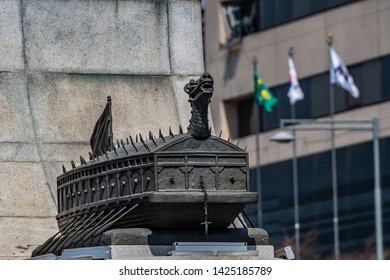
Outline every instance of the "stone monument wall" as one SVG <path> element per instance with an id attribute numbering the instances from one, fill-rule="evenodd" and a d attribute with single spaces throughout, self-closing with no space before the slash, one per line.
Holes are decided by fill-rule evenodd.
<path id="1" fill-rule="evenodd" d="M 186 130 L 190 116 L 190 107 L 183 89 L 188 80 L 202 74 L 204 70 L 203 59 L 200 0 L 82 0 L 0 0 L 0 226 L 0 259 L 17 259 L 30 257 L 32 250 L 57 231 L 56 216 L 56 177 L 62 173 L 62 164 L 69 170 L 71 159 L 78 164 L 80 155 L 88 159 L 89 141 L 95 123 L 104 109 L 109 94 L 112 98 L 114 140 L 140 134 L 147 136 L 150 129 L 155 135 L 161 127 L 164 134 L 168 134 L 169 126 L 177 134 L 180 124 Z"/>

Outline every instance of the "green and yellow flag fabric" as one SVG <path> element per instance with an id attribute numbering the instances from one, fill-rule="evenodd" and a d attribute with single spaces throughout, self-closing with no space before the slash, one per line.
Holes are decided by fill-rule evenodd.
<path id="1" fill-rule="evenodd" d="M 268 112 L 272 112 L 272 108 L 276 105 L 278 101 L 276 97 L 274 97 L 272 93 L 264 83 L 260 77 L 256 70 L 254 72 L 254 92 L 255 96 L 254 97 L 257 102 L 260 106 L 264 106 L 265 110 Z"/>

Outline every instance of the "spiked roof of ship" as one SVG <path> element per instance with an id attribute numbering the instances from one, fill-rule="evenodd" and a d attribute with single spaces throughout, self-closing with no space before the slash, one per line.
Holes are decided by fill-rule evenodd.
<path id="1" fill-rule="evenodd" d="M 173 134 L 171 128 L 169 128 L 169 135 L 165 136 L 164 137 L 160 129 L 157 138 L 150 131 L 148 139 L 140 134 L 136 135 L 136 137 L 129 136 L 126 141 L 120 140 L 114 145 L 112 149 L 98 156 L 91 153 L 89 153 L 89 162 L 80 155 L 80 165 L 76 167 L 76 164 L 72 159 L 71 164 L 71 169 L 80 168 L 84 166 L 89 166 L 111 160 L 117 160 L 129 157 L 135 157 L 158 152 L 180 152 L 184 153 L 193 152 L 199 153 L 206 152 L 242 152 L 246 153 L 246 151 L 238 146 L 230 142 L 230 136 L 226 141 L 219 136 L 212 136 L 206 140 L 195 140 L 188 132 L 184 133 L 180 126 L 179 130 L 179 134 Z M 65 166 L 63 166 L 63 173 L 67 172 Z"/>

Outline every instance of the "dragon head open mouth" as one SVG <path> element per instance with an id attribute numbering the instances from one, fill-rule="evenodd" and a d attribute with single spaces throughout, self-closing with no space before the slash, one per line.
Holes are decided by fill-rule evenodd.
<path id="1" fill-rule="evenodd" d="M 214 83 L 213 79 L 209 73 L 205 73 L 197 80 L 190 80 L 190 82 L 185 85 L 184 89 L 187 94 L 189 94 L 189 102 L 195 102 L 202 97 L 206 97 L 208 101 L 209 100 L 211 99 L 214 89 L 213 84 Z"/>
<path id="2" fill-rule="evenodd" d="M 190 82 L 185 85 L 184 90 L 189 96 L 189 101 L 192 107 L 190 124 L 188 129 L 191 134 L 195 139 L 202 140 L 207 139 L 210 135 L 210 128 L 208 124 L 208 105 L 211 101 L 212 96 L 214 91 L 213 83 L 214 83 L 212 76 L 208 73 L 204 73 L 198 80 L 190 80 Z"/>

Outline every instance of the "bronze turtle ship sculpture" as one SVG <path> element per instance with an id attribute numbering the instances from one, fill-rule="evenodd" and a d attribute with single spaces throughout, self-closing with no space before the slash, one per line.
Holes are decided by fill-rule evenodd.
<path id="1" fill-rule="evenodd" d="M 174 135 L 169 128 L 169 134 L 165 137 L 160 130 L 156 137 L 150 132 L 147 140 L 141 136 L 119 141 L 115 145 L 112 139 L 111 98 L 95 127 L 91 140 L 90 161 L 80 157 L 81 166 L 77 166 L 72 162 L 72 169 L 63 173 L 57 180 L 58 217 L 59 232 L 41 245 L 33 252 L 33 256 L 51 253 L 59 254 L 63 249 L 88 246 L 89 242 L 109 229 L 128 228 L 193 228 L 227 228 L 242 211 L 246 203 L 257 202 L 258 194 L 248 191 L 249 169 L 247 152 L 231 142 L 212 135 L 208 122 L 208 107 L 214 90 L 212 77 L 207 72 L 197 80 L 191 80 L 184 88 L 192 107 L 190 124 L 185 134 L 180 127 L 180 132 Z"/>

